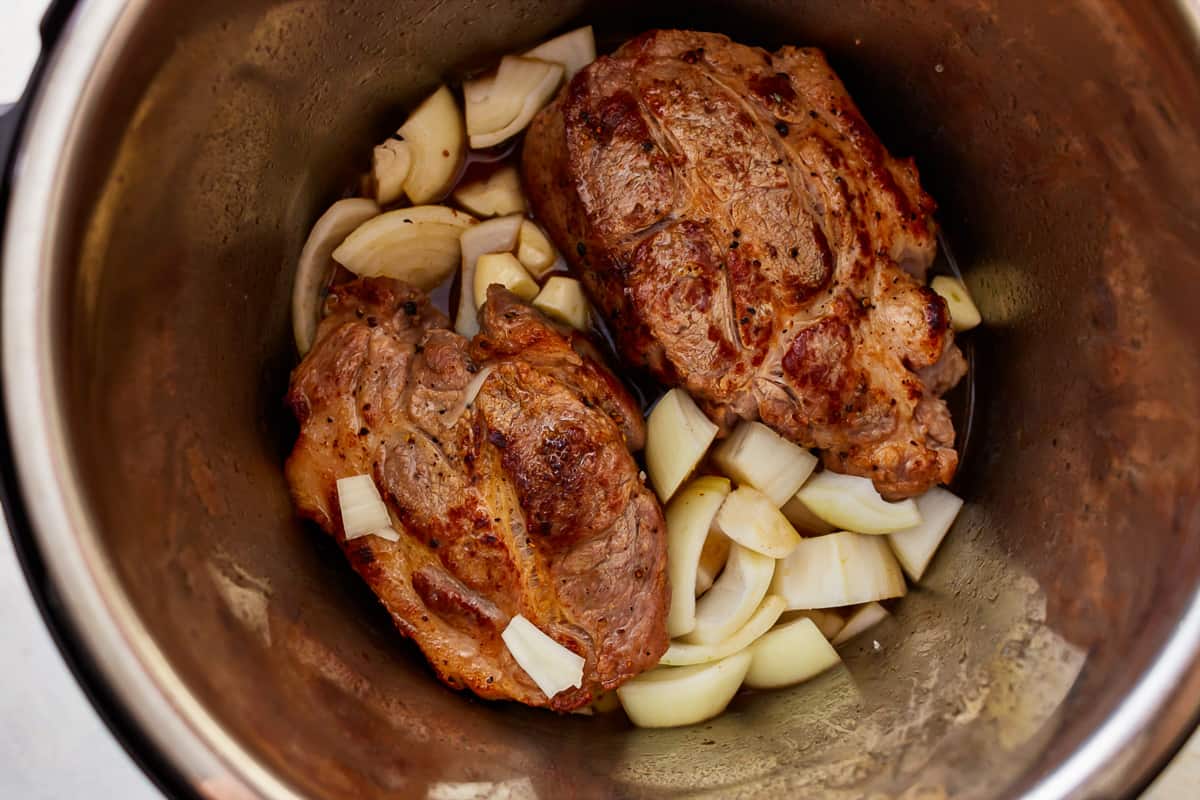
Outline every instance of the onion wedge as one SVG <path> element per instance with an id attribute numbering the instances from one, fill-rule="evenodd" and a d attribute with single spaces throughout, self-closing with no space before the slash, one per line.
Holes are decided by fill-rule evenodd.
<path id="1" fill-rule="evenodd" d="M 748 687 L 759 689 L 781 688 L 807 680 L 834 666 L 840 662 L 838 654 L 812 621 L 802 618 L 777 627 L 764 635 L 750 647 L 751 665 L 747 672 L 745 683 Z"/>
<path id="2" fill-rule="evenodd" d="M 526 212 L 526 202 L 521 190 L 520 181 L 516 167 L 510 164 L 502 167 L 485 178 L 461 185 L 453 193 L 453 199 L 471 213 L 478 217 L 485 218 Z"/>
<path id="3" fill-rule="evenodd" d="M 568 82 L 579 71 L 596 59 L 596 50 L 592 26 L 585 26 L 551 39 L 525 53 L 524 57 L 560 64 L 564 69 L 564 77 Z"/>
<path id="4" fill-rule="evenodd" d="M 442 86 L 413 111 L 397 132 L 411 148 L 412 163 L 404 183 L 404 191 L 414 205 L 425 204 L 442 197 L 449 191 L 457 177 L 466 155 L 466 140 L 462 116 L 449 88 Z"/>
<path id="5" fill-rule="evenodd" d="M 394 203 L 402 197 L 404 184 L 411 170 L 413 158 L 411 145 L 406 140 L 390 139 L 374 148 L 372 160 L 372 175 L 375 187 L 375 201 L 382 206 Z"/>
<path id="6" fill-rule="evenodd" d="M 717 433 L 717 428 L 684 390 L 676 388 L 666 393 L 654 406 L 648 418 L 645 456 L 649 477 L 661 502 L 667 502 L 704 456 Z"/>
<path id="7" fill-rule="evenodd" d="M 774 625 L 783 611 L 786 602 L 781 598 L 773 595 L 768 595 L 759 607 L 745 624 L 724 641 L 713 644 L 695 644 L 684 642 L 672 642 L 660 661 L 660 665 L 673 666 L 684 666 L 709 662 L 719 660 L 747 648 Z"/>
<path id="8" fill-rule="evenodd" d="M 564 689 L 581 687 L 585 659 L 554 640 L 519 613 L 513 618 L 500 636 L 517 664 L 525 671 L 547 698 L 552 698 Z"/>
<path id="9" fill-rule="evenodd" d="M 748 621 L 758 608 L 770 587 L 776 566 L 776 560 L 733 543 L 725 569 L 712 587 L 696 603 L 696 624 L 684 641 L 696 644 L 715 644 L 729 638 Z"/>
<path id="10" fill-rule="evenodd" d="M 817 609 L 859 604 L 903 595 L 907 592 L 904 576 L 886 541 L 880 537 L 847 532 L 840 532 L 823 536 L 803 539 L 787 558 L 778 562 L 770 592 L 783 596 L 791 609 Z"/>
<path id="11" fill-rule="evenodd" d="M 800 488 L 816 467 L 818 459 L 808 451 L 786 440 L 760 422 L 742 421 L 731 434 L 714 449 L 713 460 L 722 473 L 733 479 L 740 486 L 751 486 L 768 497 L 776 508 L 783 506 Z"/>
<path id="12" fill-rule="evenodd" d="M 381 214 L 379 206 L 368 198 L 348 198 L 335 202 L 315 223 L 301 252 L 293 285 L 292 302 L 293 331 L 297 350 L 301 356 L 305 356 L 313 344 L 320 314 L 321 290 L 329 279 L 332 269 L 331 254 L 356 229 L 366 221 Z"/>
<path id="13" fill-rule="evenodd" d="M 475 273 L 473 281 L 474 300 L 478 308 L 487 300 L 487 288 L 494 284 L 500 284 L 522 299 L 528 301 L 534 299 L 538 292 L 537 284 L 511 253 L 490 253 L 479 256 L 476 262 Z"/>
<path id="14" fill-rule="evenodd" d="M 387 277 L 402 280 L 424 291 L 430 291 L 448 277 L 459 264 L 461 252 L 460 239 L 463 230 L 475 224 L 475 220 L 467 214 L 442 206 L 419 206 L 387 212 L 371 219 L 361 225 L 333 251 L 333 258 L 355 274 L 364 277 Z"/>
<path id="15" fill-rule="evenodd" d="M 579 281 L 563 276 L 552 276 L 533 300 L 532 305 L 551 319 L 561 322 L 581 331 L 585 331 L 589 328 L 590 316 L 590 307 Z"/>
<path id="16" fill-rule="evenodd" d="M 522 225 L 518 240 L 517 251 L 518 258 L 528 271 L 539 280 L 545 278 L 547 274 L 560 268 L 565 269 L 565 264 L 540 228 L 530 220 L 525 220 Z"/>
<path id="17" fill-rule="evenodd" d="M 463 231 L 460 238 L 461 262 L 462 267 L 459 303 L 455 323 L 456 332 L 469 338 L 479 332 L 477 309 L 474 292 L 474 282 L 477 260 L 483 254 L 510 252 L 515 245 L 524 218 L 520 215 L 511 215 L 482 222 Z"/>
<path id="18" fill-rule="evenodd" d="M 469 81 L 463 87 L 466 109 L 466 124 L 471 148 L 479 149 L 494 146 L 519 133 L 552 97 L 563 76 L 563 65 L 517 56 L 504 56 L 495 74 Z"/>
<path id="19" fill-rule="evenodd" d="M 849 641 L 890 616 L 886 609 L 876 601 L 859 607 L 854 613 L 849 616 L 844 627 L 832 641 L 833 646 L 837 646 Z"/>
<path id="20" fill-rule="evenodd" d="M 667 622 L 668 636 L 677 637 L 690 633 L 696 625 L 695 612 L 696 603 L 694 590 L 699 561 L 717 511 L 730 491 L 730 483 L 727 479 L 713 476 L 704 476 L 695 479 L 676 494 L 666 509 L 668 576 L 672 592 Z"/>
<path id="21" fill-rule="evenodd" d="M 750 665 L 751 657 L 747 651 L 742 651 L 718 662 L 687 667 L 669 667 L 657 668 L 638 676 L 617 688 L 616 692 L 626 713 L 634 724 L 640 727 L 673 727 L 698 723 L 719 715 L 733 698 L 741 684 Z"/>
<path id="22" fill-rule="evenodd" d="M 950 492 L 939 487 L 934 487 L 915 500 L 922 521 L 914 527 L 891 533 L 888 538 L 893 550 L 905 571 L 914 582 L 920 581 L 934 554 L 954 522 L 963 504 L 962 500 Z"/>
<path id="23" fill-rule="evenodd" d="M 893 503 L 884 500 L 867 478 L 836 473 L 826 470 L 811 477 L 795 495 L 805 506 L 820 518 L 842 530 L 866 534 L 883 534 L 910 528 L 920 523 L 921 517 L 916 505 L 911 499 Z"/>
<path id="24" fill-rule="evenodd" d="M 772 501 L 763 493 L 749 486 L 741 486 L 730 494 L 718 512 L 715 522 L 716 527 L 729 538 L 745 547 L 772 558 L 785 558 L 802 539 Z"/>

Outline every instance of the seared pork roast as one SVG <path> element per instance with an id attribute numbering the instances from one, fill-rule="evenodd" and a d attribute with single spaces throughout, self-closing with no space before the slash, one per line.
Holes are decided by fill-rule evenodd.
<path id="1" fill-rule="evenodd" d="M 650 31 L 583 69 L 532 123 L 522 153 L 523 180 L 532 209 L 585 284 L 629 363 L 646 367 L 665 384 L 685 387 L 725 429 L 740 419 L 759 419 L 794 442 L 819 449 L 828 468 L 871 478 L 889 499 L 913 496 L 951 479 L 958 464 L 950 415 L 940 396 L 963 376 L 966 364 L 953 341 L 945 302 L 923 284 L 936 250 L 933 200 L 921 189 L 914 163 L 891 158 L 818 50 L 788 47 L 774 53 L 738 44 L 721 35 L 683 31 Z"/>
<path id="2" fill-rule="evenodd" d="M 301 432 L 285 469 L 296 507 L 337 539 L 351 563 L 385 604 L 400 631 L 415 641 L 444 682 L 491 699 L 509 699 L 562 711 L 575 709 L 656 664 L 666 647 L 666 547 L 663 515 L 653 493 L 645 487 L 630 449 L 640 448 L 645 433 L 640 408 L 583 339 L 557 326 L 499 286 L 492 286 L 480 315 L 481 333 L 471 341 L 448 329 L 446 319 L 422 293 L 392 279 L 361 279 L 332 288 L 314 347 L 293 374 L 288 398 Z M 585 659 L 583 686 L 546 697 L 508 652 L 500 634 L 517 613 Z M 400 540 L 393 542 L 371 535 L 345 541 L 335 481 L 361 473 L 374 477 Z M 482 376 L 476 396 L 468 397 L 473 379 Z"/>

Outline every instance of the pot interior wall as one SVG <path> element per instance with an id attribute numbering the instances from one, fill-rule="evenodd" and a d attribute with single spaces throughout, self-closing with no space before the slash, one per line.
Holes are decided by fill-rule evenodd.
<path id="1" fill-rule="evenodd" d="M 1200 94 L 1195 56 L 1169 3 L 1078 2 L 950 0 L 937 6 L 867 0 L 712 4 L 481 2 L 223 0 L 204 4 L 137 4 L 120 27 L 64 166 L 75 188 L 57 226 L 69 254 L 56 333 L 76 470 L 106 550 L 167 662 L 246 752 L 299 791 L 315 797 L 455 796 L 451 782 L 510 782 L 542 796 L 652 796 L 697 789 L 849 798 L 921 787 L 964 797 L 999 797 L 1034 782 L 1106 718 L 1159 651 L 1199 583 L 1200 292 Z M 280 468 L 295 431 L 281 400 L 293 359 L 288 313 L 291 271 L 309 224 L 364 165 L 363 156 L 430 87 L 578 20 L 592 21 L 609 40 L 654 24 L 715 29 L 756 44 L 806 43 L 823 47 L 892 151 L 914 155 L 988 324 L 973 335 L 977 352 L 976 432 L 959 487 L 970 502 L 926 583 L 899 604 L 897 618 L 846 652 L 846 667 L 793 690 L 740 697 L 719 720 L 682 731 L 635 731 L 616 718 L 564 717 L 472 700 L 442 689 L 322 534 L 294 522 Z"/>

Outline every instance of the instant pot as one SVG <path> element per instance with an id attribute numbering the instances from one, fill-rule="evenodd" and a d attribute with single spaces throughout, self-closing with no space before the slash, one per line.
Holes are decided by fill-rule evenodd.
<path id="1" fill-rule="evenodd" d="M 45 21 L 43 60 L 21 107 L 3 119 L 6 183 L 0 320 L 5 508 L 34 590 L 67 658 L 118 735 L 170 794 L 213 798 L 557 798 L 561 797 L 1102 798 L 1136 795 L 1192 729 L 1200 709 L 1200 4 L 1186 0 L 829 0 L 659 3 L 468 0 L 158 0 L 83 0 L 56 4 Z M 958 489 L 969 501 L 925 581 L 903 600 L 894 619 L 844 652 L 846 667 L 786 691 L 740 695 L 721 718 L 675 730 L 635 730 L 619 715 L 567 716 L 475 700 L 442 687 L 326 538 L 294 519 L 281 467 L 296 432 L 282 401 L 293 359 L 288 301 L 294 263 L 313 219 L 366 167 L 360 161 L 432 87 L 583 21 L 608 43 L 656 25 L 718 30 L 750 44 L 821 46 L 891 151 L 914 156 L 986 325 L 976 332 L 972 434 Z"/>

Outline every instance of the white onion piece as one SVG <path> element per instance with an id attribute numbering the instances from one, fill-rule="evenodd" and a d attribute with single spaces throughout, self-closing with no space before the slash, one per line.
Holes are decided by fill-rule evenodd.
<path id="1" fill-rule="evenodd" d="M 440 198 L 448 192 L 456 179 L 466 155 L 466 140 L 462 116 L 450 90 L 443 85 L 413 111 L 398 131 L 411 148 L 412 164 L 404 184 L 404 190 L 413 204 L 420 205 Z"/>
<path id="2" fill-rule="evenodd" d="M 949 310 L 952 329 L 956 331 L 964 331 L 975 327 L 983 321 L 981 315 L 964 284 L 958 278 L 947 276 L 936 276 L 932 281 L 930 287 L 946 301 Z"/>
<path id="3" fill-rule="evenodd" d="M 912 527 L 920 523 L 921 517 L 916 505 L 911 499 L 895 502 L 884 501 L 870 480 L 862 477 L 841 474 L 826 470 L 811 477 L 796 495 L 807 508 L 822 519 L 840 529 L 865 534 L 884 534 Z"/>
<path id="4" fill-rule="evenodd" d="M 718 512 L 715 522 L 715 527 L 733 541 L 762 554 L 777 559 L 786 557 L 802 539 L 772 501 L 763 493 L 749 486 L 741 486 L 730 494 Z"/>
<path id="5" fill-rule="evenodd" d="M 565 264 L 544 233 L 538 226 L 529 220 L 524 220 L 518 237 L 517 256 L 525 268 L 536 278 L 540 280 L 556 269 L 565 268 Z"/>
<path id="6" fill-rule="evenodd" d="M 718 531 L 710 531 L 700 555 L 700 559 L 696 573 L 695 590 L 695 597 L 703 595 L 713 584 L 727 561 L 731 546 L 731 542 L 728 537 Z"/>
<path id="7" fill-rule="evenodd" d="M 817 458 L 808 451 L 786 440 L 760 422 L 742 421 L 731 434 L 714 449 L 713 460 L 722 473 L 730 477 L 740 486 L 750 486 L 765 494 L 777 508 L 783 506 L 798 490 L 817 466 Z"/>
<path id="8" fill-rule="evenodd" d="M 477 396 L 487 378 L 494 369 L 494 365 L 487 365 L 479 370 L 470 380 L 465 387 L 460 399 L 447 412 L 442 418 L 442 423 L 446 428 L 454 427 L 467 408 L 472 407 Z"/>
<path id="9" fill-rule="evenodd" d="M 808 508 L 799 497 L 794 496 L 784 504 L 781 510 L 797 531 L 803 535 L 822 535 L 834 532 L 838 529 L 819 517 Z"/>
<path id="10" fill-rule="evenodd" d="M 336 202 L 324 212 L 314 225 L 301 252 L 293 284 L 292 303 L 292 315 L 294 338 L 299 355 L 304 356 L 312 346 L 320 316 L 321 290 L 329 279 L 332 267 L 331 260 L 332 253 L 355 229 L 368 220 L 380 214 L 380 208 L 376 203 L 367 198 L 347 198 Z"/>
<path id="11" fill-rule="evenodd" d="M 520 298 L 527 301 L 531 300 L 538 294 L 538 285 L 511 253 L 488 253 L 477 258 L 473 283 L 474 298 L 477 308 L 486 303 L 488 287 L 494 284 L 500 284 Z"/>
<path id="12" fill-rule="evenodd" d="M 699 561 L 717 511 L 730 491 L 730 483 L 727 479 L 713 476 L 703 476 L 692 481 L 676 494 L 666 509 L 668 576 L 671 592 L 670 606 L 666 624 L 668 636 L 675 637 L 690 633 L 695 626 L 695 596 L 694 589 Z"/>
<path id="13" fill-rule="evenodd" d="M 460 300 L 455 322 L 455 331 L 469 338 L 479 332 L 477 309 L 474 292 L 474 280 L 477 260 L 482 254 L 510 252 L 516 244 L 523 219 L 522 215 L 512 215 L 482 222 L 463 231 L 460 240 L 462 273 L 460 283 Z"/>
<path id="14" fill-rule="evenodd" d="M 557 642 L 520 614 L 514 616 L 502 634 L 502 639 L 516 662 L 525 671 L 547 698 L 552 698 L 562 690 L 581 686 L 585 659 Z"/>
<path id="15" fill-rule="evenodd" d="M 520 132 L 552 97 L 563 76 L 563 65 L 517 56 L 504 56 L 495 75 L 466 82 L 463 87 L 466 104 L 466 123 L 471 147 L 479 149 L 497 145 Z"/>
<path id="16" fill-rule="evenodd" d="M 934 554 L 954 522 L 963 504 L 963 500 L 941 487 L 933 487 L 915 500 L 922 521 L 914 527 L 892 533 L 888 538 L 894 552 L 904 570 L 914 582 L 919 582 Z"/>
<path id="17" fill-rule="evenodd" d="M 745 624 L 724 641 L 713 644 L 696 644 L 676 641 L 672 641 L 659 663 L 668 666 L 684 666 L 711 662 L 719 660 L 747 648 L 774 625 L 784 610 L 785 602 L 782 598 L 769 594 L 759 607 Z"/>
<path id="18" fill-rule="evenodd" d="M 648 418 L 645 454 L 648 475 L 661 501 L 665 503 L 692 472 L 703 457 L 716 435 L 718 429 L 696 405 L 689 395 L 681 389 L 675 388 L 666 393 L 654 406 Z"/>
<path id="19" fill-rule="evenodd" d="M 876 601 L 860 607 L 846 619 L 846 623 L 837 636 L 833 638 L 832 645 L 837 646 L 849 641 L 890 616 L 886 609 Z"/>
<path id="20" fill-rule="evenodd" d="M 787 558 L 778 562 L 770 591 L 787 599 L 789 609 L 814 609 L 844 606 L 903 596 L 906 592 L 904 576 L 886 541 L 881 537 L 845 532 L 839 532 L 823 536 L 803 539 Z"/>
<path id="21" fill-rule="evenodd" d="M 825 638 L 832 641 L 844 627 L 846 622 L 842 615 L 835 610 L 823 609 L 811 609 L 807 610 L 794 610 L 785 612 L 781 617 L 781 623 L 790 622 L 797 619 L 804 618 L 812 620 Z"/>
<path id="22" fill-rule="evenodd" d="M 515 166 L 510 164 L 502 167 L 483 179 L 460 185 L 453 193 L 453 199 L 474 215 L 485 218 L 513 214 L 523 214 L 526 210 L 526 202 L 521 189 L 520 180 Z"/>
<path id="23" fill-rule="evenodd" d="M 696 602 L 696 623 L 691 632 L 685 637 L 685 641 L 696 644 L 714 644 L 729 638 L 746 623 L 758 608 L 770 587 L 776 566 L 776 560 L 733 543 L 725 569 L 709 591 Z"/>
<path id="24" fill-rule="evenodd" d="M 400 537 L 398 533 L 390 527 L 376 529 L 370 534 L 391 542 L 399 541 Z"/>
<path id="25" fill-rule="evenodd" d="M 390 211 L 373 218 L 362 224 L 333 251 L 333 258 L 355 274 L 364 277 L 388 277 L 402 280 L 423 291 L 430 291 L 448 277 L 460 262 L 460 238 L 464 230 L 477 223 L 470 215 L 442 206 L 417 206 Z"/>
<path id="26" fill-rule="evenodd" d="M 384 529 L 391 530 L 391 519 L 372 476 L 365 474 L 338 479 L 336 483 L 337 493 L 344 534 L 347 541 L 378 532 Z M 385 534 L 382 538 L 388 538 Z"/>
<path id="27" fill-rule="evenodd" d="M 814 677 L 841 662 L 838 654 L 811 619 L 797 619 L 768 632 L 755 642 L 748 651 L 751 655 L 751 663 L 744 682 L 749 687 L 759 689 L 772 689 L 796 684 Z"/>
<path id="28" fill-rule="evenodd" d="M 738 690 L 749 667 L 751 659 L 749 652 L 743 651 L 717 662 L 687 667 L 663 667 L 641 674 L 618 688 L 616 692 L 626 713 L 634 724 L 640 727 L 673 727 L 698 723 L 719 715 L 727 706 Z"/>
<path id="29" fill-rule="evenodd" d="M 569 325 L 577 330 L 584 331 L 588 330 L 590 321 L 590 306 L 579 281 L 563 276 L 552 276 L 544 285 L 532 302 L 533 306 L 550 318 Z"/>
<path id="30" fill-rule="evenodd" d="M 390 139 L 374 148 L 372 160 L 372 174 L 375 186 L 375 200 L 381 205 L 389 205 L 401 199 L 405 182 L 411 169 L 413 160 L 411 144 L 403 140 Z"/>
<path id="31" fill-rule="evenodd" d="M 585 26 L 556 37 L 525 53 L 525 57 L 559 64 L 564 67 L 564 77 L 568 82 L 579 71 L 596 59 L 596 50 L 592 26 Z"/>

